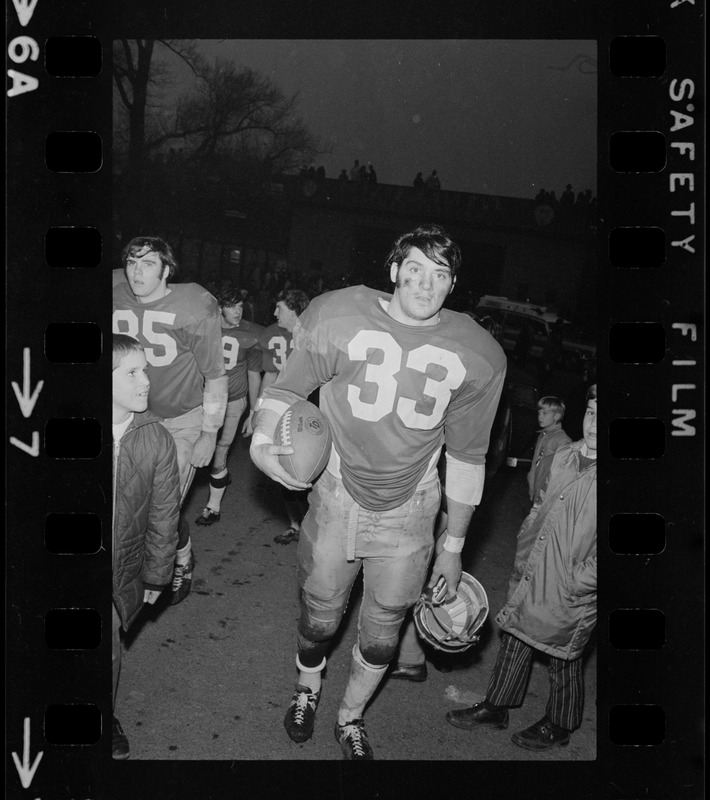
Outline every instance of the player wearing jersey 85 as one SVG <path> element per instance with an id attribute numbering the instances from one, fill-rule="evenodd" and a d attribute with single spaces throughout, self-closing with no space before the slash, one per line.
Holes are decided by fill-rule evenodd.
<path id="1" fill-rule="evenodd" d="M 428 224 L 398 238 L 385 264 L 395 289 L 391 295 L 360 286 L 330 292 L 313 300 L 294 328 L 294 350 L 273 386 L 266 390 L 256 417 L 251 452 L 254 463 L 269 476 L 291 489 L 309 486 L 293 479 L 279 464 L 278 455 L 290 449 L 272 444 L 276 423 L 287 407 L 320 386 L 320 407 L 329 422 L 334 442 L 329 465 L 313 487 L 298 546 L 298 580 L 302 595 L 297 644 L 298 684 L 283 724 L 294 741 L 305 741 L 311 735 L 320 694 L 321 676 L 331 641 L 340 624 L 354 579 L 363 568 L 363 596 L 349 680 L 337 715 L 336 734 L 346 760 L 367 760 L 373 757 L 361 717 L 395 653 L 402 620 L 421 594 L 433 548 L 433 529 L 442 498 L 436 464 L 444 444 L 446 448 L 447 541 L 433 564 L 430 586 L 444 578 L 452 598 L 461 576 L 461 546 L 483 487 L 485 454 L 505 375 L 506 359 L 500 345 L 468 316 L 442 308 L 447 296 L 453 290 L 460 261 L 460 249 L 439 226 Z"/>
<path id="2" fill-rule="evenodd" d="M 145 351 L 151 388 L 149 407 L 162 421 L 174 438 L 177 450 L 181 495 L 183 502 L 190 487 L 195 469 L 209 464 L 214 453 L 218 432 L 224 420 L 228 390 L 223 359 L 219 310 L 215 298 L 198 284 L 168 284 L 176 272 L 176 262 L 170 246 L 159 237 L 136 237 L 129 242 L 123 251 L 124 281 L 114 274 L 112 332 L 127 334 L 139 340 Z M 171 603 L 181 602 L 190 590 L 194 560 L 187 521 L 181 512 L 179 523 L 179 540 L 172 586 Z"/>

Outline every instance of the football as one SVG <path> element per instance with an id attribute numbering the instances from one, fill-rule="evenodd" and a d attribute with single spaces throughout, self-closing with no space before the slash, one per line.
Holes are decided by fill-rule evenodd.
<path id="1" fill-rule="evenodd" d="M 279 461 L 286 471 L 297 480 L 310 483 L 323 471 L 330 457 L 332 438 L 328 422 L 318 407 L 306 400 L 298 401 L 290 406 L 280 419 L 275 432 L 274 444 L 294 447 L 294 453 L 289 455 L 279 455 Z"/>

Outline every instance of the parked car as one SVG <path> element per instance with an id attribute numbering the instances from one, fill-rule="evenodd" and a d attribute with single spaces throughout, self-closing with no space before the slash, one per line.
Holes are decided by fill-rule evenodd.
<path id="1" fill-rule="evenodd" d="M 528 371 L 519 368 L 509 359 L 507 372 L 501 399 L 492 428 L 489 448 L 486 457 L 486 473 L 493 476 L 503 465 L 515 466 L 519 463 L 530 463 L 539 428 L 537 418 L 537 403 L 540 397 L 538 379 Z"/>
<path id="2" fill-rule="evenodd" d="M 530 357 L 541 360 L 550 342 L 552 332 L 560 319 L 562 328 L 561 361 L 560 365 L 563 369 L 581 373 L 588 369 L 587 363 L 596 359 L 596 346 L 591 339 L 569 321 L 550 311 L 544 306 L 532 303 L 514 301 L 502 296 L 484 295 L 480 300 L 474 314 L 476 318 L 487 316 L 493 320 L 497 329 L 497 337 L 506 351 L 512 352 L 522 327 L 527 323 L 531 334 Z"/>

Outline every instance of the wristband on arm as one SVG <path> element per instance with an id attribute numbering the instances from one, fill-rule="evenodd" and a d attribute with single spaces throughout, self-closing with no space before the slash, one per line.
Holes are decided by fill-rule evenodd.
<path id="1" fill-rule="evenodd" d="M 443 545 L 443 549 L 452 553 L 460 553 L 463 549 L 465 541 L 465 536 L 461 537 L 453 537 L 447 533 L 446 538 Z"/>
<path id="2" fill-rule="evenodd" d="M 278 410 L 271 409 L 267 407 L 257 407 L 255 414 L 252 421 L 253 430 L 251 447 L 263 444 L 273 444 L 273 439 L 282 411 L 277 406 Z"/>

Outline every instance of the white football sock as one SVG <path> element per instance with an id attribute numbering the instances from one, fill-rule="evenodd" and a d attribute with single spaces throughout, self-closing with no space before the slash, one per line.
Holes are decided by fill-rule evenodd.
<path id="1" fill-rule="evenodd" d="M 187 565 L 189 561 L 191 550 L 191 540 L 188 540 L 188 542 L 183 548 L 176 550 L 176 563 L 180 565 Z"/>
<path id="2" fill-rule="evenodd" d="M 371 698 L 385 674 L 388 665 L 377 666 L 367 663 L 363 658 L 356 643 L 353 648 L 353 654 L 349 679 L 343 699 L 338 712 L 338 725 L 344 725 L 353 720 L 362 718 L 366 704 Z"/>
<path id="3" fill-rule="evenodd" d="M 307 687 L 314 693 L 320 692 L 322 679 L 322 671 L 326 665 L 325 656 L 319 666 L 311 668 L 305 667 L 301 664 L 297 654 L 296 659 L 296 663 L 299 670 L 299 676 L 298 683 Z"/>
<path id="4" fill-rule="evenodd" d="M 210 492 L 207 507 L 216 513 L 220 513 L 221 503 L 222 499 L 227 487 L 226 481 L 223 486 L 215 487 L 212 482 L 226 477 L 229 471 L 225 468 L 221 472 L 210 475 Z"/>

